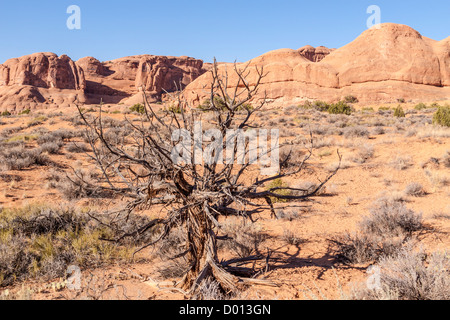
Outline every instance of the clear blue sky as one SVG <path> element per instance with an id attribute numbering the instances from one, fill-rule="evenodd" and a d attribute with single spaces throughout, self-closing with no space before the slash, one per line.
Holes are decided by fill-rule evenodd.
<path id="1" fill-rule="evenodd" d="M 0 5 L 0 64 L 10 58 L 43 51 L 69 55 L 74 61 L 85 56 L 93 56 L 102 61 L 139 54 L 171 55 L 176 56 L 185 55 L 209 61 L 216 57 L 220 61 L 245 61 L 271 50 L 282 48 L 298 48 L 308 44 L 315 46 L 340 47 L 350 42 L 366 29 L 366 21 L 370 15 L 365 12 L 368 6 L 374 4 L 381 7 L 381 22 L 391 22 L 409 25 L 428 37 L 439 40 L 450 36 L 450 0 L 411 1 L 401 0 L 324 0 L 320 1 L 286 0 L 259 1 L 251 0 L 202 1 L 196 0 L 175 0 L 171 1 L 135 0 L 120 1 L 80 0 L 1 0 Z M 71 4 L 81 7 L 81 30 L 69 30 L 66 26 L 66 21 L 70 15 L 65 12 Z"/>

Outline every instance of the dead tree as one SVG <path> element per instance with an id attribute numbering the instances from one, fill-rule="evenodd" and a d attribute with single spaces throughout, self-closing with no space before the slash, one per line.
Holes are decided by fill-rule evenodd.
<path id="1" fill-rule="evenodd" d="M 148 102 L 144 93 L 145 111 L 142 121 L 138 124 L 128 121 L 133 130 L 127 138 L 129 143 L 125 145 L 115 144 L 106 137 L 101 113 L 94 119 L 88 119 L 79 107 L 80 114 L 86 126 L 86 136 L 92 149 L 89 156 L 96 162 L 101 178 L 96 186 L 123 196 L 128 199 L 126 210 L 130 213 L 140 206 L 162 204 L 167 208 L 167 215 L 163 218 L 154 220 L 133 233 L 124 233 L 121 238 L 132 236 L 160 226 L 162 231 L 155 241 L 148 243 L 145 247 L 151 246 L 165 237 L 175 228 L 181 225 L 187 234 L 187 242 L 184 254 L 189 262 L 187 271 L 178 287 L 190 293 L 196 292 L 203 280 L 217 281 L 225 292 L 234 292 L 243 286 L 267 282 L 253 278 L 245 278 L 234 275 L 226 263 L 220 263 L 217 251 L 217 242 L 225 237 L 221 230 L 220 217 L 233 215 L 249 217 L 255 208 L 266 207 L 274 212 L 271 199 L 294 200 L 299 201 L 312 197 L 336 174 L 337 170 L 326 176 L 322 183 L 313 190 L 308 191 L 285 187 L 266 188 L 267 184 L 277 179 L 298 174 L 312 155 L 312 140 L 303 160 L 287 171 L 284 167 L 284 162 L 288 161 L 289 156 L 282 162 L 274 175 L 266 177 L 251 176 L 253 165 L 250 161 L 238 164 L 235 160 L 220 164 L 215 161 L 199 164 L 194 161 L 187 161 L 181 164 L 173 161 L 172 153 L 176 142 L 172 141 L 172 133 L 184 129 L 192 139 L 195 135 L 196 123 L 207 113 L 212 115 L 215 126 L 224 138 L 229 130 L 246 130 L 251 122 L 252 116 L 265 105 L 266 99 L 261 99 L 255 106 L 254 101 L 262 81 L 266 75 L 262 67 L 255 67 L 253 74 L 257 78 L 251 83 L 247 80 L 252 71 L 248 65 L 241 68 L 235 63 L 233 70 L 233 84 L 227 71 L 220 71 L 216 61 L 211 71 L 211 83 L 208 89 L 208 104 L 201 110 L 191 107 L 181 93 L 175 95 L 174 107 L 162 112 L 156 112 Z M 268 154 L 278 151 L 278 146 L 264 151 Z M 236 161 L 238 150 L 234 147 L 233 157 Z M 299 191 L 287 194 L 282 190 Z M 192 153 L 191 160 L 196 156 Z"/>

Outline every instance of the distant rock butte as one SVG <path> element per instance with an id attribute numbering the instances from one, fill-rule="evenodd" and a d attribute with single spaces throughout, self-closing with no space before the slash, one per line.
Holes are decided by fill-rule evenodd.
<path id="1" fill-rule="evenodd" d="M 151 100 L 158 100 L 166 91 L 171 92 L 182 89 L 206 71 L 203 67 L 203 61 L 188 57 L 171 57 L 147 55 L 132 56 L 109 61 L 103 63 L 92 57 L 86 57 L 75 62 L 65 55 L 59 57 L 52 53 L 38 53 L 8 60 L 0 68 L 0 110 L 6 110 L 17 112 L 29 108 L 38 109 L 72 105 L 77 101 L 81 104 L 116 103 L 128 101 L 142 102 L 142 89 L 146 92 Z"/>
<path id="2" fill-rule="evenodd" d="M 254 84 L 257 78 L 254 66 L 264 67 L 264 72 L 269 74 L 263 79 L 256 101 L 262 99 L 267 93 L 267 101 L 274 105 L 289 105 L 317 99 L 328 101 L 336 101 L 348 95 L 354 95 L 362 102 L 393 102 L 400 98 L 408 100 L 429 100 L 450 99 L 450 37 L 440 42 L 424 37 L 409 26 L 387 23 L 377 28 L 367 30 L 351 43 L 336 50 L 329 50 L 325 48 L 307 46 L 296 50 L 282 49 L 269 52 L 240 65 L 250 64 L 248 80 Z M 188 100 L 195 104 L 207 99 L 207 91 L 211 78 L 210 74 L 205 74 L 190 84 L 185 90 Z M 228 72 L 230 85 L 237 82 L 237 78 Z"/>
<path id="3" fill-rule="evenodd" d="M 263 79 L 259 93 L 254 100 L 261 100 L 266 92 L 269 104 L 282 106 L 317 99 L 328 101 L 336 101 L 348 95 L 354 95 L 362 102 L 392 102 L 400 98 L 408 100 L 429 100 L 450 99 L 450 38 L 438 41 L 427 38 L 408 26 L 387 23 L 365 31 L 351 43 L 338 49 L 305 46 L 297 50 L 282 49 L 269 52 L 237 66 L 250 65 L 248 81 L 255 83 L 257 77 L 254 66 L 263 66 L 267 76 Z M 37 53 L 6 61 L 0 68 L 0 111 L 8 110 L 14 112 L 29 108 L 49 108 L 73 105 L 77 101 L 83 104 L 98 104 L 101 100 L 107 103 L 121 103 L 130 104 L 142 101 L 142 90 L 146 91 L 152 101 L 161 99 L 165 92 L 171 92 L 184 87 L 186 96 L 192 104 L 201 103 L 207 96 L 211 78 L 210 70 L 213 65 L 190 57 L 171 57 L 148 55 L 130 56 L 102 63 L 93 57 L 86 57 L 74 62 L 67 55 L 58 56 L 53 53 Z M 237 78 L 229 70 L 229 86 L 237 82 Z M 230 69 L 230 63 L 219 63 L 219 70 Z"/>

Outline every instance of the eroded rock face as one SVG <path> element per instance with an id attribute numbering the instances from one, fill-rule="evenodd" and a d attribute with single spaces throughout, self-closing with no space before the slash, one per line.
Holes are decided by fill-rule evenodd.
<path id="1" fill-rule="evenodd" d="M 109 100 L 113 102 L 137 94 L 143 90 L 153 99 L 159 100 L 166 91 L 171 92 L 182 89 L 187 85 L 205 72 L 203 68 L 203 61 L 188 57 L 171 57 L 148 55 L 137 55 L 118 59 L 102 63 L 94 58 L 90 57 L 83 58 L 77 61 L 77 65 L 81 67 L 85 72 L 87 86 L 86 91 L 92 101 L 101 98 L 105 101 Z"/>
<path id="2" fill-rule="evenodd" d="M 331 49 L 321 46 L 315 48 L 311 46 L 307 45 L 299 49 L 298 50 L 300 54 L 312 62 L 319 62 L 322 60 L 332 52 L 336 49 Z"/>
<path id="3" fill-rule="evenodd" d="M 270 52 L 249 61 L 250 66 L 248 80 L 254 84 L 257 78 L 254 66 L 263 67 L 267 76 L 262 80 L 259 93 L 254 100 L 260 100 L 267 94 L 268 101 L 280 105 L 288 105 L 316 99 L 331 101 L 337 101 L 348 95 L 354 95 L 362 102 L 391 102 L 401 98 L 409 100 L 427 100 L 450 99 L 450 38 L 440 41 L 430 40 L 408 26 L 388 23 L 381 25 L 381 28 L 367 30 L 351 43 L 341 48 L 329 52 L 323 48 L 304 47 L 298 50 L 283 49 Z M 207 73 L 191 83 L 185 90 L 188 100 L 194 103 L 200 103 L 206 98 L 205 89 L 209 86 L 211 79 Z M 231 85 L 237 82 L 237 77 L 233 75 L 228 79 Z"/>
<path id="4" fill-rule="evenodd" d="M 84 90 L 85 86 L 85 82 L 83 70 L 76 65 L 68 56 L 64 55 L 59 57 L 55 54 L 51 53 L 36 53 L 34 54 L 8 60 L 4 63 L 0 69 L 0 84 L 5 86 L 20 85 L 28 85 L 40 88 L 48 88 L 79 90 Z"/>
<path id="5" fill-rule="evenodd" d="M 81 103 L 85 102 L 84 92 L 86 85 L 83 70 L 79 67 L 66 55 L 58 56 L 53 53 L 36 53 L 34 54 L 8 60 L 2 65 L 0 65 L 0 110 L 6 110 L 14 112 L 19 112 L 27 108 L 33 109 L 68 106 L 76 102 Z"/>
<path id="6" fill-rule="evenodd" d="M 198 77 L 203 74 L 203 61 L 187 57 L 181 57 L 177 58 L 171 57 L 147 56 L 142 56 L 139 63 L 135 85 L 138 90 L 143 89 L 151 94 L 156 96 L 160 95 L 165 91 L 171 92 L 182 89 Z"/>

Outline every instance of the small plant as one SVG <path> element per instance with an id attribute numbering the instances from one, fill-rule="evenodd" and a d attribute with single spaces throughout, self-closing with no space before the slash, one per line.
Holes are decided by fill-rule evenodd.
<path id="1" fill-rule="evenodd" d="M 0 114 L 0 115 L 4 117 L 11 116 L 11 113 L 9 111 L 5 111 Z"/>
<path id="2" fill-rule="evenodd" d="M 130 111 L 132 112 L 136 112 L 140 114 L 145 114 L 145 106 L 143 104 L 137 103 L 139 104 L 136 104 L 131 107 L 130 106 Z"/>
<path id="3" fill-rule="evenodd" d="M 286 196 L 291 194 L 291 190 L 287 189 L 288 187 L 286 183 L 280 178 L 273 180 L 265 189 L 279 195 Z M 270 197 L 272 201 L 272 202 L 276 203 L 277 202 L 287 202 L 287 200 L 283 199 L 278 199 L 274 197 Z"/>
<path id="4" fill-rule="evenodd" d="M 225 101 L 225 100 L 218 96 L 214 96 L 214 104 L 213 102 L 212 104 L 210 99 L 206 99 L 199 107 L 198 105 L 198 109 L 204 112 L 206 112 L 214 110 L 214 107 L 218 109 L 219 111 L 223 111 L 227 110 L 227 105 Z M 241 111 L 248 110 L 250 111 L 254 109 L 252 105 L 248 103 L 246 103 L 238 107 L 236 111 Z"/>
<path id="5" fill-rule="evenodd" d="M 438 125 L 444 126 L 446 127 L 450 127 L 450 106 L 439 106 L 433 117 L 433 124 Z"/>
<path id="6" fill-rule="evenodd" d="M 344 102 L 349 103 L 357 103 L 360 101 L 357 99 L 358 98 L 352 95 L 349 95 L 344 98 Z"/>
<path id="7" fill-rule="evenodd" d="M 422 110 L 426 109 L 428 108 L 426 104 L 422 103 L 417 104 L 414 108 L 414 109 L 419 111 Z"/>
<path id="8" fill-rule="evenodd" d="M 402 107 L 399 105 L 394 111 L 394 117 L 401 118 L 401 117 L 405 117 L 406 115 Z"/>
<path id="9" fill-rule="evenodd" d="M 26 109 L 22 111 L 18 114 L 21 115 L 26 115 L 30 114 L 31 110 L 30 109 Z"/>
<path id="10" fill-rule="evenodd" d="M 404 98 L 401 98 L 397 99 L 398 104 L 399 103 L 403 103 L 401 104 L 406 103 L 406 100 Z"/>
<path id="11" fill-rule="evenodd" d="M 313 105 L 314 108 L 319 111 L 324 112 L 329 110 L 330 106 L 331 105 L 323 101 L 315 101 Z"/>
<path id="12" fill-rule="evenodd" d="M 171 105 L 167 110 L 170 112 L 176 113 L 177 114 L 181 114 L 182 112 L 182 108 L 181 110 L 180 106 L 175 105 Z"/>
<path id="13" fill-rule="evenodd" d="M 334 104 L 333 104 L 328 108 L 328 112 L 331 114 L 340 114 L 351 115 L 352 111 L 352 109 L 347 103 L 343 101 L 339 101 L 338 103 Z"/>
<path id="14" fill-rule="evenodd" d="M 420 184 L 415 182 L 410 184 L 405 188 L 405 194 L 416 197 L 424 196 L 426 193 L 424 190 L 423 186 Z"/>

